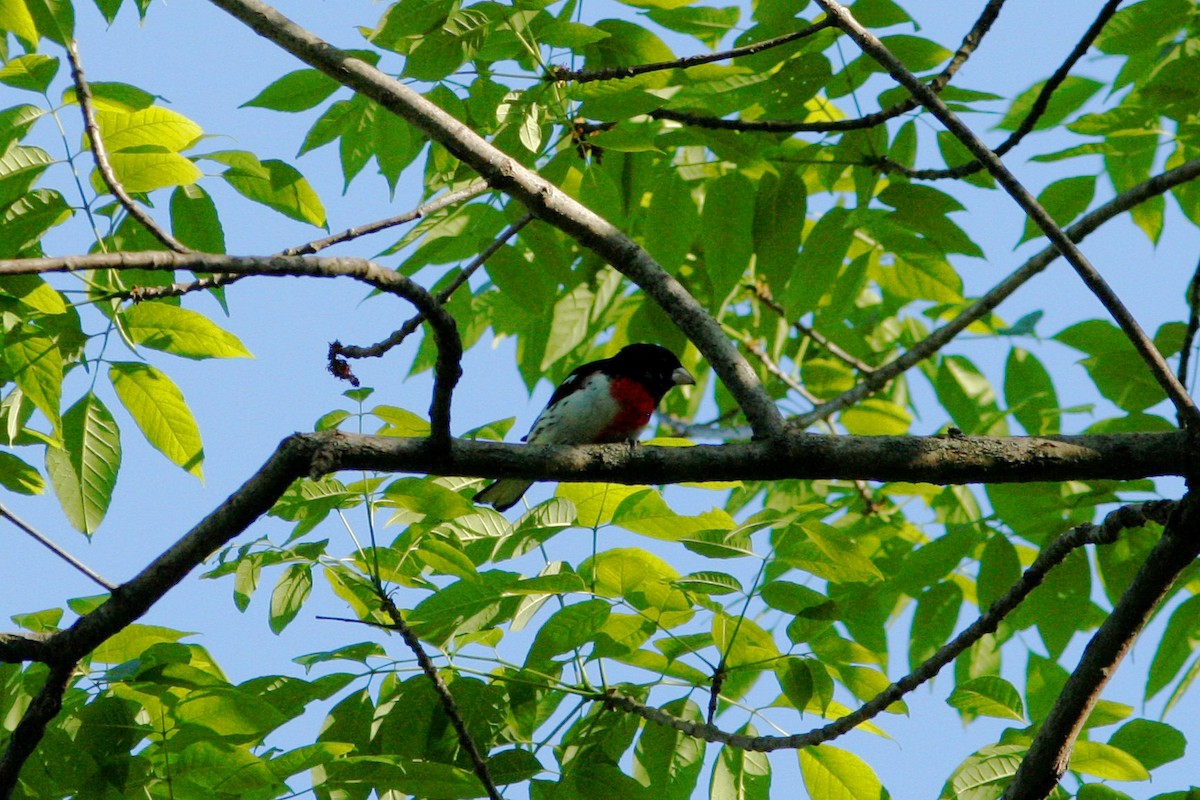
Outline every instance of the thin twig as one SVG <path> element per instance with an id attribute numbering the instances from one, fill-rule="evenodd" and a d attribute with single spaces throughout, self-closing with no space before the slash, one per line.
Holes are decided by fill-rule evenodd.
<path id="1" fill-rule="evenodd" d="M 671 69 L 684 69 L 694 66 L 751 55 L 811 36 L 832 26 L 832 22 L 826 18 L 803 29 L 752 44 L 715 53 L 688 56 L 673 60 L 628 66 L 611 67 L 599 70 L 569 70 L 560 66 L 552 66 L 545 75 L 546 81 L 583 83 L 628 78 L 647 73 Z"/>
<path id="2" fill-rule="evenodd" d="M 858 23 L 844 6 L 834 0 L 816 0 L 856 42 L 864 51 L 884 67 L 892 77 L 907 89 L 978 159 L 985 164 L 989 172 L 1070 263 L 1087 287 L 1101 302 L 1122 330 L 1180 415 L 1191 424 L 1200 424 L 1200 411 L 1176 377 L 1157 348 L 1118 296 L 1070 238 L 997 156 L 948 108 L 944 102 L 900 62 L 877 38 Z"/>
<path id="3" fill-rule="evenodd" d="M 66 50 L 87 136 L 92 150 L 94 161 L 104 183 L 128 214 L 136 220 L 156 239 L 169 249 L 179 253 L 187 253 L 191 250 L 158 225 L 150 215 L 139 206 L 127 192 L 116 175 L 103 142 L 95 115 L 91 90 L 85 78 L 79 55 L 76 40 L 66 39 Z"/>
<path id="4" fill-rule="evenodd" d="M 978 619 L 911 672 L 891 685 L 854 711 L 812 731 L 786 736 L 751 736 L 726 732 L 714 726 L 680 718 L 612 691 L 594 697 L 595 700 L 697 738 L 747 750 L 764 752 L 813 746 L 838 738 L 871 719 L 938 674 L 959 655 L 986 635 L 994 632 L 1002 621 L 1035 589 L 1042 584 L 1048 573 L 1073 551 L 1083 545 L 1108 543 L 1114 540 L 1122 529 L 1144 525 L 1148 520 L 1163 524 L 1178 505 L 1172 501 L 1153 501 L 1119 509 L 1109 514 L 1101 525 L 1085 524 L 1071 529 L 1048 545 L 1014 585 L 991 605 Z"/>
<path id="5" fill-rule="evenodd" d="M 779 366 L 767 353 L 762 345 L 748 337 L 740 340 L 748 351 L 752 353 L 767 370 L 772 375 L 782 382 L 787 387 L 811 403 L 817 403 L 819 399 Z"/>
<path id="6" fill-rule="evenodd" d="M 698 127 L 749 132 L 788 133 L 810 132 L 817 133 L 830 133 L 873 128 L 918 107 L 919 103 L 910 97 L 880 111 L 850 119 L 810 123 L 781 120 L 730 120 L 665 109 L 651 111 L 650 116 L 659 119 L 671 120 Z M 965 36 L 959 48 L 941 73 L 928 84 L 933 91 L 940 92 L 976 49 L 998 16 L 1005 0 L 989 0 L 979 17 Z"/>
<path id="7" fill-rule="evenodd" d="M 864 375 L 870 375 L 876 369 L 842 348 L 814 329 L 796 320 L 789 320 L 786 311 L 772 296 L 768 288 L 764 285 L 756 283 L 748 287 L 756 299 L 764 306 L 789 322 L 790 326 L 802 335 L 811 339 L 834 357 L 858 371 Z"/>
<path id="8" fill-rule="evenodd" d="M 105 579 L 96 572 L 17 516 L 4 505 L 0 503 L 0 516 L 6 519 L 74 568 L 107 591 L 113 591 L 117 585 Z"/>
<path id="9" fill-rule="evenodd" d="M 331 236 L 285 249 L 276 255 L 291 256 L 314 254 L 327 247 L 419 219 L 461 201 L 470 199 L 488 190 L 488 184 L 483 181 L 476 181 L 461 189 L 450 192 L 398 215 L 344 230 Z M 175 283 L 167 286 L 149 287 L 138 287 L 131 297 L 139 302 L 164 297 L 173 297 L 197 291 L 213 289 L 228 285 L 246 276 L 234 274 L 215 274 L 195 281 Z"/>
<path id="10" fill-rule="evenodd" d="M 992 311 L 1030 279 L 1044 270 L 1062 254 L 1055 246 L 1048 246 L 1027 261 L 949 322 L 937 329 L 897 358 L 879 367 L 853 388 L 793 420 L 793 424 L 802 428 L 854 404 L 865 397 L 881 390 L 898 376 L 936 353 L 970 325 Z M 1066 229 L 1065 234 L 1078 243 L 1111 219 L 1145 201 L 1200 176 L 1200 157 L 1158 175 L 1118 195 L 1108 202 L 1085 215 Z"/>
<path id="11" fill-rule="evenodd" d="M 1086 53 L 1117 10 L 1122 0 L 1108 0 L 1083 36 L 1052 76 L 1046 81 L 1028 112 L 1019 125 L 994 151 L 997 156 L 1003 156 L 1013 149 L 1035 126 L 1047 109 L 1054 93 L 1065 81 L 1076 64 Z M 872 161 L 872 165 L 886 172 L 897 172 L 914 179 L 929 180 L 966 177 L 984 169 L 984 164 L 978 160 L 969 161 L 954 167 L 942 169 L 912 169 L 883 157 Z"/>
<path id="12" fill-rule="evenodd" d="M 1181 347 L 1178 374 L 1179 381 L 1186 386 L 1188 381 L 1188 371 L 1192 348 L 1197 332 L 1200 327 L 1200 264 L 1199 262 L 1188 286 L 1187 297 L 1189 314 L 1187 326 Z"/>
<path id="13" fill-rule="evenodd" d="M 465 267 L 453 281 L 436 295 L 434 299 L 440 305 L 444 305 L 456 290 L 468 280 L 497 251 L 533 219 L 533 214 L 527 213 L 506 229 Z M 341 356 L 352 358 L 379 357 L 402 342 L 419 328 L 425 317 L 423 313 L 418 313 L 404 323 L 402 327 L 383 340 L 373 345 L 363 347 L 336 343 L 330 349 L 329 355 L 331 359 Z"/>
<path id="14" fill-rule="evenodd" d="M 456 731 L 459 743 L 470 759 L 474 771 L 491 800 L 501 800 L 501 796 L 492 778 L 487 764 L 468 730 L 451 692 L 417 637 L 404 620 L 402 614 L 385 592 L 380 589 L 377 594 L 383 609 L 392 618 L 392 624 L 383 626 L 399 633 L 415 657 L 422 671 L 430 681 L 439 698 L 443 709 Z"/>
<path id="15" fill-rule="evenodd" d="M 489 190 L 489 185 L 484 181 L 475 181 L 462 188 L 442 195 L 401 214 L 381 220 L 350 228 L 321 239 L 285 249 L 278 255 L 309 255 L 331 246 L 419 219 L 454 204 L 471 199 Z"/>

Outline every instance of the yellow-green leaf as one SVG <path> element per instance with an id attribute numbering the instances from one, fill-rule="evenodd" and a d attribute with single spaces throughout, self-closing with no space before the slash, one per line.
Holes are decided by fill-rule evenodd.
<path id="1" fill-rule="evenodd" d="M 847 751 L 828 745 L 803 748 L 799 753 L 800 767 L 804 784 L 812 800 L 883 800 L 887 795 L 881 783 L 869 765 L 859 757 Z"/>
<path id="2" fill-rule="evenodd" d="M 135 343 L 191 359 L 253 357 L 237 337 L 221 328 L 202 314 L 177 306 L 155 302 L 131 305 L 120 312 L 124 329 Z"/>
<path id="3" fill-rule="evenodd" d="M 110 367 L 109 376 L 120 400 L 131 415 L 148 442 L 171 461 L 197 477 L 203 479 L 202 464 L 204 455 L 199 429 L 180 390 L 166 375 L 149 365 L 130 362 L 114 362 Z"/>

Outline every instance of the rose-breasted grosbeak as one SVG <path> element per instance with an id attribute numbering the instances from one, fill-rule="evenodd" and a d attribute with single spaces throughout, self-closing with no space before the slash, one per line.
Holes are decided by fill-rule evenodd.
<path id="1" fill-rule="evenodd" d="M 661 399 L 672 386 L 694 384 L 694 378 L 668 349 L 654 344 L 637 343 L 624 347 L 613 357 L 588 363 L 574 370 L 555 391 L 523 440 L 532 444 L 588 444 L 633 442 L 646 426 Z M 501 479 L 490 484 L 474 496 L 473 501 L 491 505 L 499 511 L 507 510 L 520 499 L 533 482 L 522 479 Z"/>

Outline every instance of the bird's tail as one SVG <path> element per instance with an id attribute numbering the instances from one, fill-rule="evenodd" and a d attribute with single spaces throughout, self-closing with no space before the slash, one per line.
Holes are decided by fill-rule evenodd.
<path id="1" fill-rule="evenodd" d="M 518 502 L 531 485 L 532 481 L 516 479 L 502 479 L 492 483 L 476 494 L 473 499 L 476 503 L 487 504 L 502 512 L 508 509 Z"/>

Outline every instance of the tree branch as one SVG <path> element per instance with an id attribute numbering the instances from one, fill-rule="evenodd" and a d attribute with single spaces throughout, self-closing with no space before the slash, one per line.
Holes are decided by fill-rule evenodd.
<path id="1" fill-rule="evenodd" d="M 814 746 L 838 738 L 871 719 L 938 674 L 958 656 L 986 635 L 994 632 L 1002 621 L 1035 589 L 1042 584 L 1049 572 L 1077 548 L 1087 544 L 1113 542 L 1123 529 L 1144 525 L 1149 520 L 1163 524 L 1178 504 L 1172 501 L 1154 501 L 1119 509 L 1109 514 L 1101 525 L 1084 524 L 1067 531 L 1044 549 L 1016 583 L 990 606 L 977 620 L 910 673 L 892 684 L 858 709 L 823 726 L 804 733 L 787 736 L 750 736 L 725 732 L 712 725 L 680 718 L 613 692 L 597 696 L 596 700 L 697 738 L 748 750 L 765 752 Z"/>
<path id="2" fill-rule="evenodd" d="M 894 360 L 879 367 L 851 389 L 794 420 L 793 424 L 802 428 L 854 404 L 863 398 L 881 390 L 896 377 L 937 352 L 971 324 L 992 311 L 1030 279 L 1044 270 L 1061 255 L 1057 247 L 1049 246 L 1035 255 L 949 322 Z M 1073 242 L 1081 241 L 1108 221 L 1152 197 L 1160 195 L 1172 188 L 1200 177 L 1200 157 L 1158 175 L 1118 195 L 1107 203 L 1086 214 L 1064 231 Z"/>
<path id="3" fill-rule="evenodd" d="M 453 281 L 435 296 L 435 301 L 440 305 L 445 305 L 454 292 L 470 278 L 488 259 L 532 220 L 534 215 L 527 213 L 511 225 L 504 231 L 469 263 Z M 424 313 L 419 313 L 406 321 L 402 327 L 383 340 L 371 346 L 361 347 L 336 343 L 330 349 L 330 357 L 343 356 L 350 358 L 378 357 L 397 346 L 418 329 L 425 318 Z"/>
<path id="4" fill-rule="evenodd" d="M 454 319 L 425 289 L 405 276 L 366 259 L 339 257 L 242 257 L 195 253 L 182 254 L 153 251 L 37 259 L 0 259 L 0 274 L 38 274 L 52 272 L 72 272 L 85 269 L 118 269 L 187 270 L 241 275 L 285 275 L 323 278 L 348 277 L 362 281 L 381 291 L 405 298 L 430 321 L 438 351 L 430 413 L 432 433 L 430 445 L 436 448 L 444 447 L 450 438 L 450 408 L 453 390 L 461 374 L 462 346 Z"/>
<path id="5" fill-rule="evenodd" d="M 1053 708 L 1039 729 L 1028 752 L 1003 795 L 1006 800 L 1041 800 L 1049 795 L 1066 769 L 1077 737 L 1103 690 L 1151 616 L 1166 596 L 1180 574 L 1200 553 L 1200 499 L 1190 490 L 1178 504 L 1157 543 L 1127 589 L 1089 643 L 1078 665 L 1066 682 Z"/>
<path id="6" fill-rule="evenodd" d="M 0 516 L 6 519 L 79 572 L 108 591 L 112 591 L 116 585 L 105 579 L 81 561 L 73 556 L 46 536 L 22 520 L 1 503 L 0 506 Z"/>
<path id="7" fill-rule="evenodd" d="M 65 46 L 77 97 L 83 117 L 85 131 L 91 147 L 94 162 L 104 183 L 128 214 L 136 220 L 156 239 L 169 249 L 178 253 L 191 252 L 188 248 L 157 224 L 152 217 L 135 202 L 118 179 L 113 169 L 100 133 L 94 110 L 91 89 L 85 78 L 75 40 L 68 38 Z"/>
<path id="8" fill-rule="evenodd" d="M 752 44 L 720 52 L 682 57 L 676 60 L 594 70 L 571 70 L 555 65 L 550 67 L 545 76 L 545 81 L 582 83 L 629 78 L 652 72 L 673 69 L 684 69 L 694 66 L 751 55 L 811 36 L 833 26 L 832 21 L 827 18 L 800 30 Z"/>
<path id="9" fill-rule="evenodd" d="M 1083 36 L 1052 76 L 1046 81 L 1028 112 L 1019 125 L 994 151 L 995 155 L 1002 157 L 1014 148 L 1030 132 L 1047 109 L 1055 91 L 1062 85 L 1076 64 L 1087 52 L 1117 10 L 1122 0 L 1108 0 Z M 883 158 L 875 161 L 875 165 L 887 172 L 898 172 L 911 178 L 921 180 L 930 180 L 948 178 L 963 178 L 986 168 L 978 159 L 946 169 L 912 169 Z"/>
<path id="10" fill-rule="evenodd" d="M 887 70 L 894 79 L 906 88 L 978 159 L 1072 265 L 1085 284 L 1107 309 L 1135 348 L 1180 415 L 1193 425 L 1200 425 L 1200 411 L 1173 373 L 1156 347 L 1105 280 L 1071 240 L 995 154 L 948 108 L 942 100 L 902 64 L 877 38 L 858 23 L 846 8 L 835 0 L 816 0 L 861 49 Z"/>
<path id="11" fill-rule="evenodd" d="M 916 108 L 921 104 L 910 97 L 886 109 L 856 118 L 824 122 L 808 123 L 784 120 L 730 120 L 665 109 L 652 110 L 649 114 L 652 118 L 670 120 L 697 127 L 748 132 L 785 133 L 830 133 L 873 128 Z M 1005 0 L 990 0 L 943 71 L 928 84 L 932 91 L 940 92 L 976 49 L 1000 13 Z"/>
<path id="12" fill-rule="evenodd" d="M 459 743 L 470 760 L 474 771 L 491 800 L 502 800 L 485 760 L 468 730 L 452 694 L 415 634 L 403 619 L 403 615 L 386 593 L 381 590 L 377 592 L 384 611 L 391 617 L 392 623 L 383 627 L 398 632 L 415 657 L 421 670 L 431 682 L 446 714 L 456 732 Z"/>
<path id="13" fill-rule="evenodd" d="M 276 254 L 282 256 L 294 256 L 314 254 L 328 247 L 422 218 L 443 208 L 479 195 L 488 190 L 489 186 L 483 181 L 476 181 L 461 189 L 450 192 L 398 215 L 363 225 L 350 228 L 324 238 L 288 248 Z M 176 297 L 193 292 L 217 288 L 228 285 L 245 276 L 239 275 L 218 274 L 189 282 L 172 284 L 168 286 L 138 287 L 130 297 L 138 302 L 166 297 Z"/>
<path id="14" fill-rule="evenodd" d="M 43 736 L 47 726 L 61 710 L 63 697 L 76 661 L 62 661 L 50 665 L 49 672 L 41 689 L 29 706 L 9 738 L 4 751 L 0 758 L 0 797 L 8 798 L 17 782 L 21 768 L 36 748 Z"/>
<path id="15" fill-rule="evenodd" d="M 777 435 L 783 430 L 783 418 L 755 376 L 755 372 L 724 335 L 720 327 L 687 290 L 623 232 L 514 159 L 499 151 L 460 121 L 401 82 L 313 35 L 259 0 L 209 0 L 257 32 L 306 63 L 402 117 L 448 149 L 456 157 L 476 170 L 492 187 L 510 194 L 538 217 L 563 231 L 613 266 L 647 293 L 698 348 L 743 410 L 759 438 Z"/>

